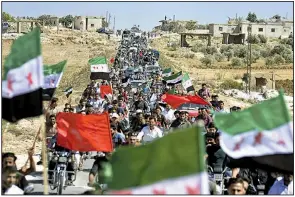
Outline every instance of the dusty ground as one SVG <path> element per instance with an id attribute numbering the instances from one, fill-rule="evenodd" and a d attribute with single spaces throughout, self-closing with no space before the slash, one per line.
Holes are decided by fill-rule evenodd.
<path id="1" fill-rule="evenodd" d="M 63 60 L 68 60 L 67 66 L 65 72 L 58 88 L 56 94 L 60 101 L 59 103 L 61 108 L 66 102 L 71 102 L 72 105 L 76 105 L 79 100 L 79 97 L 89 81 L 90 71 L 89 67 L 87 63 L 89 59 L 96 56 L 103 55 L 109 58 L 114 57 L 117 43 L 114 39 L 108 42 L 106 35 L 102 35 L 97 33 L 91 33 L 87 32 L 83 33 L 63 30 L 57 35 L 55 31 L 52 31 L 41 35 L 42 39 L 42 51 L 44 64 L 52 64 L 57 63 Z M 4 152 L 8 151 L 13 152 L 19 155 L 22 154 L 26 154 L 28 148 L 32 146 L 36 134 L 40 126 L 40 117 L 36 118 L 26 119 L 20 121 L 16 124 L 8 124 L 4 121 L 2 121 L 2 151 Z M 2 66 L 4 62 L 4 59 L 9 53 L 12 40 L 2 40 Z M 67 99 L 62 91 L 71 85 L 74 91 L 70 99 Z M 35 153 L 40 153 L 41 149 L 41 143 L 37 141 Z"/>

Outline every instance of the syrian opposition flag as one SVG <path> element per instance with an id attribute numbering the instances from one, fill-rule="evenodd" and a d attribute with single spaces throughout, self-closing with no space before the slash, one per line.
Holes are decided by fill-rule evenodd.
<path id="1" fill-rule="evenodd" d="M 175 109 L 179 107 L 181 105 L 185 103 L 192 103 L 202 105 L 209 105 L 209 103 L 205 100 L 199 96 L 197 95 L 193 96 L 189 95 L 184 96 L 176 95 L 167 93 L 163 95 L 162 95 L 161 99 L 168 104 L 173 108 Z"/>
<path id="2" fill-rule="evenodd" d="M 174 132 L 166 136 L 141 147 L 134 147 L 118 149 L 112 156 L 111 162 L 112 174 L 113 175 L 112 179 L 108 184 L 111 194 L 131 195 L 142 195 L 140 194 L 153 195 L 188 194 L 192 195 L 203 194 L 209 194 L 209 189 L 208 176 L 205 168 L 204 155 L 204 139 L 201 131 L 194 127 L 177 132 Z M 175 146 L 175 144 L 180 142 L 186 142 L 179 146 Z M 134 165 L 130 166 L 130 160 Z"/>
<path id="3" fill-rule="evenodd" d="M 110 73 L 111 73 L 107 64 L 107 62 L 106 57 L 97 57 L 89 60 L 88 63 L 90 64 L 90 68 L 91 72 L 90 79 L 93 80 L 101 79 L 106 80 L 110 80 Z"/>
<path id="4" fill-rule="evenodd" d="M 71 95 L 73 91 L 73 89 L 74 88 L 71 87 L 67 88 L 64 92 L 67 98 L 70 96 L 68 95 Z"/>
<path id="5" fill-rule="evenodd" d="M 190 79 L 188 73 L 186 73 L 183 75 L 182 82 L 183 88 L 185 88 L 187 92 L 194 91 L 195 91 L 194 87 L 191 80 Z"/>
<path id="6" fill-rule="evenodd" d="M 44 73 L 44 78 L 43 95 L 43 100 L 51 100 L 55 91 L 59 84 L 63 74 L 64 68 L 67 62 L 66 60 L 63 61 L 58 63 L 54 65 L 44 65 L 43 71 Z"/>
<path id="7" fill-rule="evenodd" d="M 172 72 L 172 69 L 171 68 L 167 68 L 165 69 L 164 69 L 162 73 L 162 77 L 167 77 L 171 76 Z"/>
<path id="8" fill-rule="evenodd" d="M 174 85 L 182 82 L 182 72 L 179 72 L 173 75 L 168 77 L 164 77 L 163 80 L 168 85 Z"/>
<path id="9" fill-rule="evenodd" d="M 130 83 L 130 78 L 128 77 L 124 78 L 122 80 L 122 85 L 123 87 L 127 87 Z"/>
<path id="10" fill-rule="evenodd" d="M 13 42 L 10 53 L 7 57 L 4 64 L 4 72 L 2 82 L 2 118 L 10 122 L 15 122 L 18 120 L 29 117 L 33 117 L 41 115 L 43 110 L 42 99 L 42 88 L 44 81 L 43 68 L 43 64 L 41 52 L 40 31 L 38 27 L 29 33 L 19 38 Z"/>
<path id="11" fill-rule="evenodd" d="M 56 118 L 58 135 L 57 136 L 57 144 L 61 146 L 70 150 L 83 152 L 94 151 L 112 152 L 113 149 L 112 144 L 112 139 L 110 129 L 110 122 L 108 113 L 98 114 L 94 114 L 86 115 L 71 113 L 65 113 L 61 112 L 63 113 L 58 113 Z"/>
<path id="12" fill-rule="evenodd" d="M 294 172 L 293 134 L 293 126 L 282 92 L 278 97 L 270 99 L 240 112 L 234 112 L 227 114 L 216 113 L 214 121 L 216 126 L 222 131 L 220 142 L 222 148 L 229 157 L 233 158 L 233 162 L 236 167 L 242 167 L 247 166 L 247 168 L 254 167 L 275 172 Z"/>
<path id="13" fill-rule="evenodd" d="M 101 98 L 104 98 L 105 95 L 112 95 L 112 87 L 108 85 L 101 85 L 100 88 L 100 92 Z"/>

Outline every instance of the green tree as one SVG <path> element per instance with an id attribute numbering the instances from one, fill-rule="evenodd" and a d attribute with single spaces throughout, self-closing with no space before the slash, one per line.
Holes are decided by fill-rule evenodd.
<path id="1" fill-rule="evenodd" d="M 226 56 L 220 53 L 216 53 L 215 52 L 214 57 L 217 62 L 221 62 L 225 60 L 226 57 L 224 57 Z"/>
<path id="2" fill-rule="evenodd" d="M 227 58 L 228 61 L 230 61 L 233 56 L 234 58 L 234 50 L 232 49 L 230 50 L 229 50 L 223 53 Z"/>
<path id="3" fill-rule="evenodd" d="M 189 21 L 188 21 L 185 26 L 186 29 L 189 30 L 195 30 L 197 28 L 196 21 L 191 21 L 193 20 Z"/>
<path id="4" fill-rule="evenodd" d="M 51 16 L 49 15 L 42 15 L 38 17 L 38 21 L 39 20 L 43 21 L 44 19 L 44 23 L 47 27 L 47 25 L 50 25 L 50 20 L 49 20 Z"/>
<path id="5" fill-rule="evenodd" d="M 257 35 L 254 35 L 252 34 L 248 36 L 247 41 L 252 44 L 258 44 L 260 41 Z"/>
<path id="6" fill-rule="evenodd" d="M 15 18 L 13 16 L 6 12 L 2 12 L 2 21 L 13 21 L 11 22 L 15 21 Z"/>
<path id="7" fill-rule="evenodd" d="M 265 60 L 266 67 L 267 66 L 273 66 L 274 64 L 274 58 L 272 57 L 267 57 Z"/>
<path id="8" fill-rule="evenodd" d="M 60 18 L 59 21 L 61 23 L 66 27 L 69 27 L 74 21 L 74 17 L 71 15 L 67 15 L 67 16 Z"/>
<path id="9" fill-rule="evenodd" d="M 253 12 L 254 13 L 249 12 L 247 18 L 245 19 L 251 22 L 253 22 L 253 23 L 258 21 L 257 18 L 256 14 Z"/>
<path id="10" fill-rule="evenodd" d="M 264 43 L 263 44 L 267 43 L 267 39 L 266 36 L 259 34 L 258 36 L 260 43 Z"/>
<path id="11" fill-rule="evenodd" d="M 284 58 L 280 55 L 276 54 L 274 57 L 274 63 L 278 65 L 284 64 L 285 62 Z"/>

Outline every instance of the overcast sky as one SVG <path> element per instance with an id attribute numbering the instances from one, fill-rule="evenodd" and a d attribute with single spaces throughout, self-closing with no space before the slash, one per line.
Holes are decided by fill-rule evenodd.
<path id="1" fill-rule="evenodd" d="M 111 27 L 113 27 L 113 15 L 116 19 L 116 29 L 130 28 L 134 25 L 140 25 L 141 30 L 150 30 L 155 26 L 159 25 L 159 20 L 163 20 L 165 16 L 172 19 L 174 14 L 177 20 L 197 20 L 199 24 L 216 23 L 226 23 L 229 17 L 235 17 L 237 13 L 239 17 L 246 17 L 249 12 L 255 12 L 258 18 L 269 18 L 276 14 L 293 19 L 293 2 L 2 2 L 2 10 L 14 16 L 29 16 L 36 17 L 43 14 L 54 15 L 61 17 L 70 14 L 76 16 L 105 16 L 107 11 L 112 14 Z"/>

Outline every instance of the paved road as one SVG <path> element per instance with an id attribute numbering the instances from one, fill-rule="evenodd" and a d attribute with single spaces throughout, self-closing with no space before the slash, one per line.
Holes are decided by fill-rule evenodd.
<path id="1" fill-rule="evenodd" d="M 67 187 L 64 191 L 63 189 L 63 194 L 67 195 L 74 194 L 81 194 L 91 189 L 87 186 L 88 180 L 88 175 L 91 168 L 94 162 L 94 160 L 92 159 L 88 159 L 84 161 L 83 170 L 84 171 L 79 171 L 77 174 L 76 181 L 74 182 L 74 186 Z M 34 193 L 33 191 L 32 195 L 42 195 L 44 190 L 42 175 L 42 172 L 38 172 L 37 171 L 36 176 L 29 176 L 27 177 L 29 181 L 30 182 L 34 184 Z M 57 194 L 57 190 L 51 190 L 49 187 L 49 194 Z"/>

